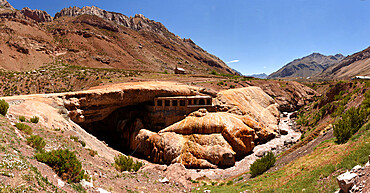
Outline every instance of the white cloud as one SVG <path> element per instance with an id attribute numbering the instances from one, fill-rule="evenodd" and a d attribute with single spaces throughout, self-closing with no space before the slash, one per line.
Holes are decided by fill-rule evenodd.
<path id="1" fill-rule="evenodd" d="M 241 60 L 233 60 L 225 63 L 229 64 L 234 63 L 237 63 Z"/>

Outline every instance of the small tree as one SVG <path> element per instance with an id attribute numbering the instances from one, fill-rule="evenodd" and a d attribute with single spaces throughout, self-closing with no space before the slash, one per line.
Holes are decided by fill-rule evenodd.
<path id="1" fill-rule="evenodd" d="M 0 114 L 4 116 L 5 116 L 8 110 L 9 106 L 9 105 L 5 100 L 1 99 L 0 102 Z"/>

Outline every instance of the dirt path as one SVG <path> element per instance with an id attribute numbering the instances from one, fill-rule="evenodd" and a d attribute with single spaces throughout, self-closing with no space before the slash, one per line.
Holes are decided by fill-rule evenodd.
<path id="1" fill-rule="evenodd" d="M 283 151 L 292 144 L 299 140 L 301 133 L 296 131 L 292 129 L 293 124 L 291 121 L 289 116 L 281 118 L 279 125 L 279 129 L 287 131 L 289 133 L 286 135 L 282 135 L 275 138 L 264 144 L 258 145 L 255 147 L 252 153 L 241 160 L 236 162 L 235 166 L 225 169 L 208 169 L 200 170 L 192 169 L 188 170 L 190 174 L 192 179 L 196 179 L 201 177 L 205 177 L 213 180 L 226 179 L 235 176 L 239 175 L 248 171 L 251 164 L 256 160 L 262 156 L 266 152 L 271 151 L 277 154 Z"/>

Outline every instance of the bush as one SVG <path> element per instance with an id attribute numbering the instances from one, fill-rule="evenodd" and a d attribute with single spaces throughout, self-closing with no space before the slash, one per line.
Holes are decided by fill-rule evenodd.
<path id="1" fill-rule="evenodd" d="M 70 138 L 71 139 L 76 142 L 78 142 L 79 138 L 76 136 L 71 135 Z"/>
<path id="2" fill-rule="evenodd" d="M 8 110 L 9 106 L 9 105 L 5 100 L 1 99 L 0 102 L 0 114 L 4 116 L 5 116 Z"/>
<path id="3" fill-rule="evenodd" d="M 262 157 L 262 158 L 257 160 L 250 166 L 250 170 L 252 177 L 258 176 L 266 171 L 274 165 L 276 161 L 276 159 L 273 153 L 272 152 L 268 152 L 267 154 Z"/>
<path id="4" fill-rule="evenodd" d="M 81 140 L 79 141 L 83 148 L 84 147 L 86 146 L 86 143 L 83 141 Z"/>
<path id="5" fill-rule="evenodd" d="M 37 135 L 31 135 L 31 136 L 27 138 L 27 144 L 39 151 L 42 151 L 46 144 L 46 143 L 43 139 L 43 138 Z"/>
<path id="6" fill-rule="evenodd" d="M 29 120 L 33 123 L 38 123 L 39 122 L 39 118 L 40 117 L 34 116 Z"/>
<path id="7" fill-rule="evenodd" d="M 115 160 L 114 166 L 117 170 L 122 172 L 123 171 L 130 171 L 132 170 L 137 171 L 142 167 L 143 163 L 139 161 L 134 162 L 132 158 L 129 156 L 121 155 L 119 155 L 114 158 Z"/>
<path id="8" fill-rule="evenodd" d="M 344 143 L 354 134 L 359 130 L 366 121 L 366 117 L 368 116 L 367 109 L 357 108 L 352 107 L 344 113 L 341 119 L 338 119 L 335 123 L 333 128 L 334 134 L 334 135 L 337 139 L 338 144 L 339 143 Z"/>
<path id="9" fill-rule="evenodd" d="M 32 134 L 32 130 L 31 127 L 25 124 L 21 123 L 16 123 L 15 127 L 16 125 L 16 129 L 17 128 L 27 134 L 30 135 Z"/>
<path id="10" fill-rule="evenodd" d="M 58 149 L 60 150 L 53 150 L 49 152 L 44 152 L 36 154 L 35 157 L 37 160 L 46 164 L 53 168 L 53 169 L 63 180 L 67 180 L 69 183 L 74 182 L 80 182 L 84 177 L 85 179 L 85 172 L 82 168 L 81 162 L 77 159 L 75 153 L 68 150 L 68 149 L 64 150 Z"/>
<path id="11" fill-rule="evenodd" d="M 19 116 L 19 121 L 24 122 L 26 121 L 26 118 L 23 116 Z"/>
<path id="12" fill-rule="evenodd" d="M 210 74 L 215 75 L 217 75 L 217 72 L 214 70 L 212 70 Z"/>

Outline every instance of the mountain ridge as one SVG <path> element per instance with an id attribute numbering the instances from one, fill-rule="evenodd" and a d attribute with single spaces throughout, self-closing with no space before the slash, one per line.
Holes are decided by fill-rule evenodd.
<path id="1" fill-rule="evenodd" d="M 370 76 L 370 47 L 367 48 L 351 55 L 350 55 L 345 58 L 340 62 L 330 67 L 322 72 L 316 76 L 316 78 L 325 80 L 332 79 L 348 79 L 352 78 L 356 76 Z"/>
<path id="2" fill-rule="evenodd" d="M 322 54 L 315 52 L 307 56 L 297 59 L 294 60 L 285 65 L 277 71 L 273 73 L 268 76 L 269 79 L 277 78 L 298 77 L 310 77 L 321 72 L 326 69 L 330 66 L 335 64 L 342 60 L 345 57 L 341 54 L 339 54 L 326 56 Z"/>
<path id="3" fill-rule="evenodd" d="M 171 71 L 177 66 L 185 69 L 186 73 L 197 74 L 207 74 L 216 69 L 217 73 L 236 74 L 236 72 L 220 59 L 202 49 L 190 39 L 183 39 L 169 31 L 162 23 L 151 20 L 138 13 L 132 18 L 119 13 L 110 12 L 94 6 L 81 8 L 75 7 L 64 8 L 60 12 L 56 13 L 54 18 L 44 11 L 25 8 L 21 11 L 13 9 L 7 1 L 2 0 L 3 4 L 8 6 L 0 14 L 0 18 L 6 18 L 3 21 L 5 28 L 0 34 L 5 39 L 14 35 L 13 41 L 3 42 L 1 47 L 7 53 L 0 57 L 0 62 L 8 62 L 0 65 L 3 69 L 19 71 L 33 69 L 58 59 L 70 64 L 101 68 L 112 68 L 132 70 L 162 72 Z"/>

